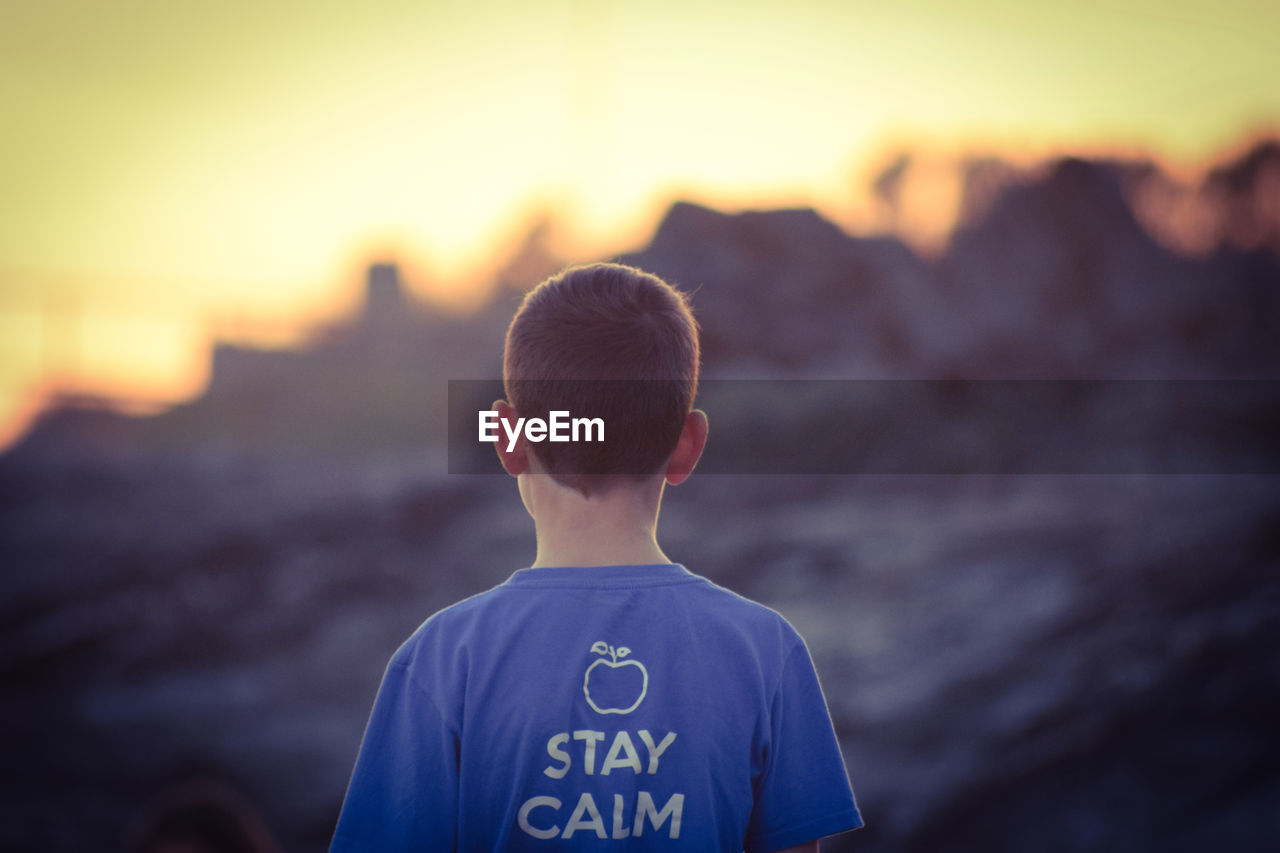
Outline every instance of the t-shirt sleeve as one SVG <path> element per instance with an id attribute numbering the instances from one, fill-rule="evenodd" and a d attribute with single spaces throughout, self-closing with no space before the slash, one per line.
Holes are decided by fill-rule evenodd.
<path id="1" fill-rule="evenodd" d="M 763 770 L 756 783 L 755 800 L 744 849 L 749 853 L 775 851 L 862 826 L 863 821 L 857 808 L 827 707 L 810 655 L 802 641 L 798 641 L 786 660 L 771 710 Z"/>
<path id="2" fill-rule="evenodd" d="M 373 707 L 335 831 L 331 851 L 354 851 L 453 850 L 455 845 L 458 783 L 458 739 L 435 703 L 411 677 L 406 666 L 393 659 L 386 672 Z"/>

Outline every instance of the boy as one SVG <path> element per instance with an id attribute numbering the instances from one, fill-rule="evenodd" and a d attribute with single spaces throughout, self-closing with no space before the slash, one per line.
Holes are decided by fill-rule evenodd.
<path id="1" fill-rule="evenodd" d="M 683 295 L 654 275 L 611 263 L 568 269 L 529 292 L 508 329 L 504 358 L 505 399 L 493 406 L 515 438 L 496 441 L 499 457 L 536 525 L 537 559 L 503 584 L 433 615 L 391 658 L 375 703 L 335 833 L 333 851 L 529 851 L 562 850 L 817 851 L 819 838 L 862 825 L 808 650 L 783 617 L 691 573 L 662 554 L 654 534 L 663 488 L 690 476 L 708 435 L 705 414 L 693 408 L 699 364 L 697 328 Z M 602 420 L 605 441 L 543 442 L 511 425 L 558 411 Z"/>

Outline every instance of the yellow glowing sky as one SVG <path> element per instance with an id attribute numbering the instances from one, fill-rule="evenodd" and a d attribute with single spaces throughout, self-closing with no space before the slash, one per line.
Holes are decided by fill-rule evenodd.
<path id="1" fill-rule="evenodd" d="M 0 0 L 0 423 L 49 384 L 161 400 L 190 394 L 202 379 L 209 335 L 233 317 L 292 321 L 337 311 L 369 253 L 396 250 L 440 290 L 484 278 L 499 261 L 498 252 L 539 210 L 555 211 L 573 251 L 615 251 L 641 242 L 661 207 L 677 195 L 729 207 L 809 203 L 846 222 L 877 159 L 893 144 L 1001 150 L 1138 148 L 1186 163 L 1201 159 L 1280 118 L 1280 5 L 1270 0 L 1124 3 L 943 2 L 622 2 L 615 0 L 349 2 L 234 0 L 200 4 L 159 0 Z"/>

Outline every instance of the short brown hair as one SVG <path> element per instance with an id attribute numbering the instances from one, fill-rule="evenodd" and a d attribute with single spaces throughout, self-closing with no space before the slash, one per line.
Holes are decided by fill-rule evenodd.
<path id="1" fill-rule="evenodd" d="M 620 481 L 640 479 L 660 472 L 674 450 L 696 395 L 700 357 L 697 325 L 684 294 L 655 275 L 621 264 L 599 263 L 569 268 L 541 283 L 527 294 L 508 328 L 504 354 L 504 390 L 518 417 L 547 419 L 549 411 L 560 410 L 579 416 L 603 419 L 606 441 L 530 445 L 554 480 L 586 495 L 608 489 Z"/>

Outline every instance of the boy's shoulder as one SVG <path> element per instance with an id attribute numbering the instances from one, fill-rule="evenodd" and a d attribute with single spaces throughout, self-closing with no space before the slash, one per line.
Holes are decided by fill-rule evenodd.
<path id="1" fill-rule="evenodd" d="M 546 607 L 547 601 L 572 598 L 580 601 L 584 595 L 625 593 L 634 607 L 652 606 L 668 610 L 673 607 L 694 613 L 708 624 L 718 623 L 745 637 L 782 647 L 785 653 L 804 640 L 780 612 L 693 572 L 678 563 L 650 566 L 610 566 L 521 569 L 502 583 L 461 600 L 430 615 L 406 641 L 396 656 L 411 655 L 417 646 L 437 643 L 445 639 L 456 645 L 469 637 L 484 637 L 528 611 Z"/>

